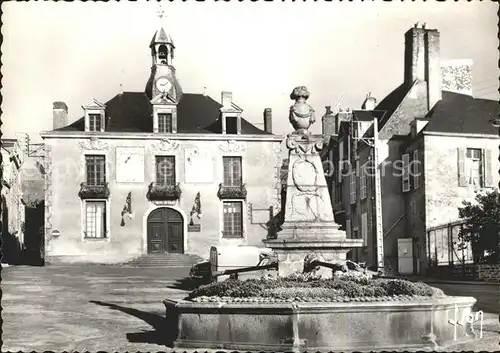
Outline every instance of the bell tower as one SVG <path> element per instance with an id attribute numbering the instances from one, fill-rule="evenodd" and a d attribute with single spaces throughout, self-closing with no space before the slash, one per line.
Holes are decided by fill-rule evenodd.
<path id="1" fill-rule="evenodd" d="M 152 61 L 151 73 L 145 89 L 147 96 L 151 100 L 160 95 L 172 97 L 177 102 L 180 98 L 182 91 L 181 86 L 176 78 L 175 71 L 173 64 L 175 46 L 171 37 L 164 28 L 163 24 L 164 12 L 161 6 L 158 12 L 160 21 L 159 28 L 155 33 L 151 41 L 150 46 Z"/>

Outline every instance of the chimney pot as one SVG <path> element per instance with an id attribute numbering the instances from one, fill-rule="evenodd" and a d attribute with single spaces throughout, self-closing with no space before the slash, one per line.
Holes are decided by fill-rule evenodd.
<path id="1" fill-rule="evenodd" d="M 327 106 L 324 108 L 326 108 L 326 112 L 327 116 L 328 114 L 332 114 L 333 113 L 331 109 L 331 106 Z"/>
<path id="2" fill-rule="evenodd" d="M 264 113 L 264 131 L 269 132 L 267 133 L 272 133 L 272 109 L 270 108 L 265 108 Z"/>

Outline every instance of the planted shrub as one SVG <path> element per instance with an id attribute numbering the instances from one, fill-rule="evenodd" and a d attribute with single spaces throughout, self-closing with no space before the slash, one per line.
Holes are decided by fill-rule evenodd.
<path id="1" fill-rule="evenodd" d="M 388 296 L 403 295 L 418 295 L 419 289 L 420 287 L 415 285 L 414 283 L 402 280 L 390 280 L 382 283 L 386 291 Z"/>
<path id="2" fill-rule="evenodd" d="M 327 298 L 332 299 L 344 294 L 337 290 L 332 290 L 328 288 L 320 288 L 300 287 L 297 288 L 279 288 L 267 289 L 262 292 L 262 297 L 268 297 L 282 299 L 305 298 Z"/>
<path id="3" fill-rule="evenodd" d="M 346 276 L 341 278 L 321 279 L 315 279 L 309 276 L 296 275 L 287 277 L 280 277 L 276 279 L 250 279 L 243 281 L 231 279 L 202 286 L 190 293 L 189 299 L 203 296 L 210 297 L 238 297 L 242 298 L 257 297 L 292 299 L 297 297 L 304 298 L 319 298 L 332 299 L 339 296 L 345 296 L 350 298 L 396 296 L 401 295 L 438 297 L 445 296 L 441 290 L 420 282 L 416 283 L 404 280 L 371 279 L 357 276 L 353 277 Z"/>

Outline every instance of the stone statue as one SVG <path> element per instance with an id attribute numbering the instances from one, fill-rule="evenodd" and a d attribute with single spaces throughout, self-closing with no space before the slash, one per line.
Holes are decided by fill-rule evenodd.
<path id="1" fill-rule="evenodd" d="M 290 107 L 290 111 L 289 118 L 290 122 L 294 128 L 296 134 L 309 134 L 309 128 L 315 121 L 315 116 L 313 108 L 305 102 L 309 97 L 309 92 L 305 86 L 299 86 L 294 89 L 290 96 L 291 99 L 295 100 L 295 104 Z"/>

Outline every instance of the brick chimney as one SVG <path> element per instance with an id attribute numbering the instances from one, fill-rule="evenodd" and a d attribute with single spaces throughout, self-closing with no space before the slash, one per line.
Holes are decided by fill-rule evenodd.
<path id="1" fill-rule="evenodd" d="M 53 128 L 54 130 L 68 125 L 68 109 L 67 105 L 63 102 L 53 102 Z"/>
<path id="2" fill-rule="evenodd" d="M 428 110 L 432 109 L 436 102 L 441 99 L 441 78 L 440 55 L 440 34 L 437 29 L 425 29 L 425 22 L 420 29 L 417 24 L 405 33 L 405 57 L 404 80 L 407 87 L 411 86 L 416 79 L 426 83 L 428 98 Z"/>
<path id="3" fill-rule="evenodd" d="M 272 109 L 270 108 L 265 108 L 264 113 L 264 131 L 270 133 L 272 133 Z"/>
<path id="4" fill-rule="evenodd" d="M 324 137 L 325 141 L 329 141 L 331 136 L 336 134 L 338 133 L 336 127 L 336 119 L 335 114 L 331 111 L 331 106 L 327 106 L 325 107 L 326 111 L 322 118 L 322 133 Z"/>

